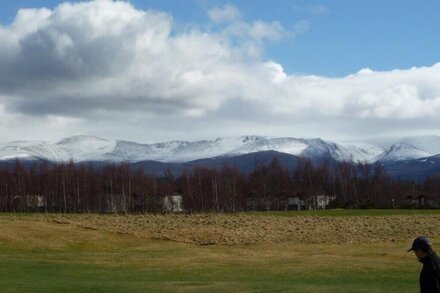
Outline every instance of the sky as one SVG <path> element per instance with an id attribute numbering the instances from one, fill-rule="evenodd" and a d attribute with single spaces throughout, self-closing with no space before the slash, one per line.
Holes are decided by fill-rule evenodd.
<path id="1" fill-rule="evenodd" d="M 0 140 L 57 140 L 71 135 L 84 134 L 143 142 L 152 142 L 182 139 L 188 140 L 211 139 L 221 136 L 254 135 L 303 137 L 319 137 L 335 141 L 380 140 L 396 137 L 429 134 L 440 135 L 440 10 L 440 0 L 412 1 L 363 1 L 359 0 L 307 1 L 282 0 L 264 1 L 171 0 L 167 1 L 62 1 L 48 0 L 0 1 Z"/>

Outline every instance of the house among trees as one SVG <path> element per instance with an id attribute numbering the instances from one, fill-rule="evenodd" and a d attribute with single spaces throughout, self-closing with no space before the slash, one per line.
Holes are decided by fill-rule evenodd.
<path id="1" fill-rule="evenodd" d="M 24 195 L 17 195 L 13 196 L 12 200 L 12 204 L 15 208 L 17 211 L 36 212 L 41 212 L 45 211 L 47 204 L 47 196 L 43 195 L 35 195 L 28 194 Z"/>
<path id="2" fill-rule="evenodd" d="M 73 163 L 45 164 L 26 167 L 18 160 L 12 165 L 0 169 L 0 212 L 32 212 L 37 211 L 67 213 L 89 212 L 98 213 L 122 213 L 195 212 L 237 212 L 257 210 L 268 211 L 323 209 L 330 207 L 353 208 L 440 208 L 440 175 L 427 177 L 425 181 L 418 182 L 394 179 L 386 174 L 382 165 L 355 164 L 342 163 L 314 165 L 310 160 L 300 158 L 297 168 L 292 172 L 282 166 L 275 159 L 267 165 L 258 163 L 251 173 L 241 173 L 238 167 L 224 166 L 220 169 L 197 166 L 189 170 L 185 170 L 176 178 L 168 171 L 161 178 L 147 173 L 141 168 L 132 169 L 129 163 L 111 163 L 98 167 Z"/>
<path id="3" fill-rule="evenodd" d="M 417 196 L 407 196 L 406 199 L 406 204 L 410 206 L 417 207 L 437 207 L 436 203 L 431 199 L 428 197 L 424 195 L 419 195 Z"/>
<path id="4" fill-rule="evenodd" d="M 305 200 L 301 199 L 299 198 L 301 197 L 288 197 L 287 210 L 305 210 L 306 208 L 306 204 Z"/>
<path id="5" fill-rule="evenodd" d="M 334 196 L 322 195 L 318 195 L 314 198 L 316 199 L 315 206 L 314 208 L 317 209 L 325 209 L 329 206 L 331 201 L 336 198 Z"/>
<path id="6" fill-rule="evenodd" d="M 331 203 L 329 202 L 335 198 L 330 196 L 324 195 L 319 195 L 312 197 L 299 196 L 262 198 L 260 197 L 249 197 L 246 202 L 246 206 L 248 211 L 256 211 L 275 210 L 279 211 L 288 210 L 303 210 L 322 209 L 326 209 L 329 205 Z"/>
<path id="7" fill-rule="evenodd" d="M 296 197 L 288 197 L 288 201 L 286 210 L 303 210 L 322 209 L 326 209 L 334 198 L 334 197 L 326 195 L 315 195 L 317 196 L 310 197 L 306 199 L 304 199 L 298 196 Z"/>
<path id="8" fill-rule="evenodd" d="M 248 197 L 246 201 L 246 207 L 248 211 L 259 211 L 280 210 L 284 210 L 286 205 L 286 202 L 281 199 L 277 197 L 264 198 L 260 197 Z"/>
<path id="9" fill-rule="evenodd" d="M 177 193 L 172 193 L 163 197 L 163 203 L 164 211 L 169 212 L 182 212 L 184 211 L 183 204 L 183 198 L 181 194 Z"/>

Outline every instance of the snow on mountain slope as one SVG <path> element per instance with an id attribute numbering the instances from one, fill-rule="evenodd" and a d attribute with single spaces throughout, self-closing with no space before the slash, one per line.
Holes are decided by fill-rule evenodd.
<path id="1" fill-rule="evenodd" d="M 246 145 L 251 144 L 256 141 L 264 139 L 263 137 L 253 136 L 243 136 L 239 137 L 221 137 L 214 140 L 205 140 L 190 142 L 175 141 L 170 143 L 176 148 L 174 148 L 163 146 L 168 143 L 162 143 L 162 149 L 166 149 L 169 151 L 168 155 L 163 158 L 163 161 L 172 162 L 182 162 L 205 158 L 210 158 L 220 156 L 224 156 L 240 154 L 235 151 Z M 253 152 L 251 150 L 241 153 L 246 153 Z"/>
<path id="2" fill-rule="evenodd" d="M 155 156 L 156 153 L 150 145 L 145 145 L 127 141 L 121 141 L 117 140 L 115 144 L 114 148 L 108 152 L 103 155 L 104 160 L 117 161 L 134 161 L 149 160 L 153 158 L 156 159 L 160 158 L 160 156 Z"/>
<path id="3" fill-rule="evenodd" d="M 190 142 L 189 144 L 182 145 L 171 151 L 170 155 L 164 161 L 173 162 L 180 162 L 189 161 L 202 158 L 206 158 L 213 157 L 217 156 L 221 154 L 222 144 L 218 144 L 214 141 L 207 141 L 203 141 Z"/>
<path id="4" fill-rule="evenodd" d="M 165 160 L 174 151 L 185 148 L 187 146 L 192 143 L 186 141 L 171 141 L 169 142 L 157 143 L 149 145 L 151 146 L 154 153 L 156 154 L 157 158 L 163 158 L 160 160 Z"/>
<path id="5" fill-rule="evenodd" d="M 376 158 L 384 152 L 383 148 L 378 146 L 364 143 L 339 143 L 338 146 L 340 150 L 337 154 L 337 160 L 341 161 L 345 161 L 362 162 L 366 162 L 371 163 L 376 161 Z"/>
<path id="6" fill-rule="evenodd" d="M 385 152 L 376 159 L 383 161 L 395 161 L 411 159 L 416 159 L 426 157 L 434 156 L 440 154 L 440 136 L 417 136 L 413 137 L 407 137 L 400 140 L 395 143 Z"/>
<path id="7" fill-rule="evenodd" d="M 239 137 L 224 137 L 218 138 L 212 141 L 205 140 L 192 142 L 173 151 L 169 159 L 169 160 L 184 161 L 221 156 L 233 156 L 261 151 L 274 150 L 280 152 L 288 153 L 294 155 L 300 155 L 301 151 L 308 146 L 296 138 L 269 138 L 261 136 L 241 136 Z"/>
<path id="8" fill-rule="evenodd" d="M 18 158 L 36 159 L 40 158 L 45 160 L 54 161 L 63 161 L 67 159 L 66 154 L 50 143 L 45 142 L 33 141 L 13 141 L 8 143 L 4 143 L 0 145 L 0 160 L 8 160 Z"/>
<path id="9" fill-rule="evenodd" d="M 319 139 L 301 139 L 285 137 L 277 138 L 271 138 L 260 136 L 242 136 L 240 137 L 218 138 L 213 141 L 203 141 L 193 142 L 179 148 L 174 151 L 167 161 L 184 161 L 221 156 L 234 156 L 256 152 L 272 150 L 293 155 L 315 158 L 331 158 L 341 161 L 365 161 L 370 162 L 378 155 L 383 152 L 382 148 L 376 146 L 365 144 L 350 144 L 344 145 L 326 141 Z"/>
<path id="10" fill-rule="evenodd" d="M 105 159 L 105 154 L 113 151 L 116 145 L 116 141 L 108 140 L 93 136 L 88 136 L 80 135 L 63 139 L 54 145 L 66 154 L 68 159 L 72 159 L 74 161 L 82 161 L 101 160 Z"/>
<path id="11" fill-rule="evenodd" d="M 243 138 L 243 144 L 240 146 L 228 152 L 227 155 L 231 156 L 262 151 L 274 150 L 280 152 L 286 153 L 299 156 L 309 145 L 302 139 L 290 138 L 270 138 L 254 136 L 247 136 Z"/>
<path id="12" fill-rule="evenodd" d="M 363 144 L 338 144 L 320 139 L 302 139 L 285 137 L 277 138 L 258 136 L 223 137 L 212 140 L 206 140 L 190 142 L 186 141 L 175 141 L 151 144 L 141 144 L 133 142 L 116 140 L 109 140 L 97 137 L 80 135 L 67 138 L 55 143 L 47 142 L 11 142 L 0 145 L 0 159 L 9 159 L 19 157 L 39 158 L 56 162 L 67 161 L 71 159 L 76 162 L 85 161 L 139 161 L 152 160 L 164 162 L 184 162 L 199 159 L 223 156 L 235 156 L 244 154 L 271 150 L 298 156 L 302 156 L 314 158 L 331 158 L 342 161 L 370 161 L 382 151 L 379 147 Z"/>

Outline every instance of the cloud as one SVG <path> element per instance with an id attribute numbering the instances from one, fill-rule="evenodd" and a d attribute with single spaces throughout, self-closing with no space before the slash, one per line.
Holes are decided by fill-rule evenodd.
<path id="1" fill-rule="evenodd" d="M 137 10 L 127 2 L 96 1 L 71 4 L 65 3 L 58 6 L 52 11 L 45 9 L 21 9 L 12 25 L 1 28 L 1 39 L 5 45 L 0 58 L 0 91 L 12 97 L 4 102 L 8 110 L 33 115 L 64 115 L 74 117 L 88 116 L 98 111 L 127 111 L 161 113 L 178 113 L 190 116 L 199 116 L 216 109 L 228 98 L 241 96 L 242 81 L 253 67 L 260 67 L 258 63 L 247 64 L 249 49 L 257 51 L 262 48 L 258 43 L 267 39 L 278 40 L 285 31 L 280 22 L 268 23 L 260 21 L 249 23 L 240 21 L 216 33 L 206 33 L 196 29 L 173 35 L 173 22 L 171 16 L 165 13 Z M 227 42 L 236 37 L 237 42 Z"/>
<path id="2" fill-rule="evenodd" d="M 280 40 L 284 36 L 288 34 L 284 27 L 277 21 L 271 22 L 273 23 L 268 23 L 260 21 L 256 21 L 249 24 L 244 22 L 238 23 L 234 26 L 230 28 L 235 29 L 235 34 L 240 35 L 245 38 L 248 37 L 258 41 L 262 41 L 266 39 L 273 40 Z"/>
<path id="3" fill-rule="evenodd" d="M 382 72 L 365 69 L 346 77 L 332 78 L 321 76 L 297 75 L 287 73 L 281 64 L 265 58 L 262 52 L 268 41 L 280 41 L 287 37 L 292 37 L 307 30 L 308 22 L 299 22 L 293 31 L 286 29 L 280 22 L 244 21 L 239 12 L 227 6 L 209 15 L 214 22 L 229 21 L 208 30 L 198 27 L 176 32 L 172 16 L 164 12 L 139 10 L 126 1 L 97 1 L 62 4 L 53 9 L 21 9 L 12 24 L 0 27 L 0 103 L 2 118 L 6 116 L 11 126 L 17 120 L 28 122 L 15 124 L 21 128 L 14 135 L 28 134 L 37 124 L 46 134 L 61 131 L 66 135 L 86 132 L 99 135 L 155 137 L 172 139 L 176 136 L 196 136 L 213 132 L 217 135 L 247 133 L 310 136 L 332 135 L 336 132 L 351 135 L 361 129 L 365 134 L 383 130 L 385 121 L 390 127 L 389 131 L 399 131 L 408 126 L 408 121 L 420 121 L 416 125 L 427 125 L 437 121 L 440 108 L 440 65 Z M 5 133 L 7 125 L 0 124 L 1 133 Z"/>
<path id="4" fill-rule="evenodd" d="M 265 42 L 278 42 L 282 40 L 292 38 L 308 29 L 308 23 L 305 21 L 298 21 L 291 30 L 286 29 L 279 21 L 266 22 L 258 20 L 250 21 L 245 21 L 243 16 L 236 6 L 228 4 L 226 5 L 209 9 L 207 13 L 213 23 L 216 30 L 210 32 L 212 36 L 216 36 L 220 38 L 222 42 L 227 44 L 235 49 L 239 47 L 242 52 L 249 57 L 261 57 L 263 52 Z"/>
<path id="5" fill-rule="evenodd" d="M 217 22 L 227 22 L 234 21 L 241 18 L 241 13 L 235 6 L 227 4 L 221 7 L 215 7 L 208 10 L 208 15 L 212 21 Z"/>

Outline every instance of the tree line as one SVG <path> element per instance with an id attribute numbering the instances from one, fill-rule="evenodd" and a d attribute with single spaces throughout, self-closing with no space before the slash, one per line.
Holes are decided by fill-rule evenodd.
<path id="1" fill-rule="evenodd" d="M 173 194 L 180 195 L 185 212 L 240 212 L 252 210 L 283 210 L 291 208 L 292 199 L 302 200 L 305 208 L 317 208 L 318 196 L 326 196 L 329 200 L 329 208 L 387 208 L 438 207 L 440 200 L 440 176 L 432 176 L 421 182 L 406 180 L 398 180 L 389 176 L 380 164 L 375 164 L 339 162 L 325 162 L 315 165 L 310 159 L 300 159 L 294 171 L 290 171 L 275 158 L 268 164 L 258 164 L 251 173 L 243 173 L 235 166 L 226 165 L 219 169 L 197 166 L 182 172 L 179 176 L 175 176 L 169 171 L 159 175 L 146 174 L 142 168 L 133 169 L 129 163 L 109 163 L 99 167 L 88 164 L 61 163 L 56 165 L 41 163 L 26 167 L 18 160 L 11 166 L 0 169 L 0 212 L 22 212 L 99 213 L 117 212 L 136 213 L 158 213 L 166 211 L 164 198 Z"/>

